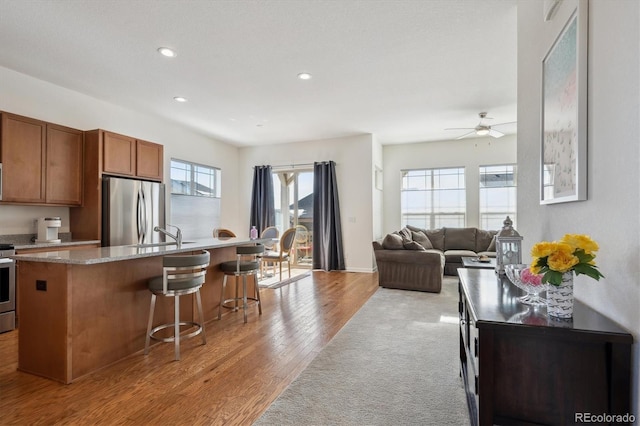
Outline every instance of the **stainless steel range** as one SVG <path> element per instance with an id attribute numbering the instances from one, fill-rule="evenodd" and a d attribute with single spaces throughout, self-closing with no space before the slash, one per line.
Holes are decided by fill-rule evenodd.
<path id="1" fill-rule="evenodd" d="M 15 329 L 16 296 L 15 292 L 15 261 L 8 257 L 15 254 L 14 246 L 10 244 L 0 244 L 0 333 L 10 331 Z"/>

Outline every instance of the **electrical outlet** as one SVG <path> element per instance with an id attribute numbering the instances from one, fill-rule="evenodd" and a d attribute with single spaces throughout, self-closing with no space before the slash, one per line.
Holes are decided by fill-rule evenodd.
<path id="1" fill-rule="evenodd" d="M 47 281 L 45 280 L 36 280 L 36 290 L 39 291 L 47 291 Z"/>

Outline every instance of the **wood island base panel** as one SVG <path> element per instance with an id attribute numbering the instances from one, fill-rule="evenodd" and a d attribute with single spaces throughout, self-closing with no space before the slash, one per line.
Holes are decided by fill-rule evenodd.
<path id="1" fill-rule="evenodd" d="M 205 281 L 201 291 L 205 323 L 217 318 L 223 274 L 219 269 L 219 263 L 235 259 L 235 246 L 257 242 L 237 238 L 225 241 L 212 239 L 178 249 L 174 246 L 149 249 L 138 249 L 129 255 L 123 255 L 130 247 L 104 248 L 16 255 L 19 317 L 18 362 L 19 370 L 65 383 L 70 383 L 81 377 L 143 351 L 151 296 L 146 283 L 149 278 L 162 274 L 162 257 L 171 254 L 186 254 L 203 248 L 212 254 Z M 154 324 L 173 322 L 173 298 L 161 298 L 156 306 Z M 181 320 L 194 320 L 195 313 L 193 297 L 180 297 Z M 228 286 L 230 292 L 235 286 Z M 116 254 L 111 259 L 108 254 Z"/>

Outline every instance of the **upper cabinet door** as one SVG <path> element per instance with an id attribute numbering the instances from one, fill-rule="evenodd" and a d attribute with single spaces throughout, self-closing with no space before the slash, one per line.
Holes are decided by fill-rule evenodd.
<path id="1" fill-rule="evenodd" d="M 1 159 L 3 166 L 3 186 L 2 201 L 24 203 L 45 203 L 45 197 L 45 165 L 46 122 L 3 112 L 1 122 L 2 128 L 1 151 Z"/>
<path id="2" fill-rule="evenodd" d="M 46 202 L 53 204 L 82 205 L 83 159 L 83 132 L 78 130 L 52 124 L 47 124 L 46 162 Z"/>
<path id="3" fill-rule="evenodd" d="M 130 137 L 109 132 L 104 132 L 103 165 L 103 171 L 106 173 L 113 173 L 121 175 L 134 176 L 136 173 L 135 169 L 136 165 L 136 140 Z"/>
<path id="4" fill-rule="evenodd" d="M 155 180 L 162 181 L 163 177 L 163 146 L 159 144 L 154 143 L 141 140 L 137 140 L 137 150 L 136 157 L 137 161 L 136 168 L 137 176 Z"/>

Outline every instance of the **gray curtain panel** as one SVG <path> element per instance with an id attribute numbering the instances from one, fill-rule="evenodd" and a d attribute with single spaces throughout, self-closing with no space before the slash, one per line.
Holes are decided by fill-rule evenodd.
<path id="1" fill-rule="evenodd" d="M 335 173 L 335 162 L 315 162 L 314 167 L 313 242 L 313 269 L 321 269 L 326 271 L 337 270 L 345 270 L 344 255 L 337 183 Z"/>
<path id="2" fill-rule="evenodd" d="M 256 226 L 259 236 L 265 228 L 275 225 L 274 194 L 272 176 L 272 167 L 268 166 L 255 166 L 254 171 L 251 208 L 250 226 Z"/>

